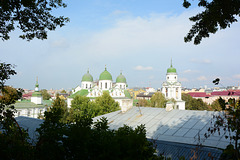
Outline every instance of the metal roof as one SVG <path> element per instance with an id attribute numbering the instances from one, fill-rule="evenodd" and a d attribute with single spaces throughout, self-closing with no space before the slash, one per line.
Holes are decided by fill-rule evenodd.
<path id="1" fill-rule="evenodd" d="M 38 133 L 37 135 L 36 129 L 40 127 L 40 123 L 41 125 L 44 121 L 44 120 L 33 118 L 21 116 L 15 118 L 19 125 L 21 127 L 27 130 L 30 138 L 30 142 L 33 144 L 37 144 L 36 143 L 38 137 Z"/>
<path id="2" fill-rule="evenodd" d="M 127 112 L 123 113 L 119 111 L 114 112 L 93 118 L 95 122 L 102 117 L 106 117 L 109 123 L 110 129 L 117 129 L 125 124 L 130 126 L 134 128 L 141 124 L 145 124 L 146 129 L 147 133 L 146 135 L 148 139 L 151 139 L 157 142 L 165 142 L 175 144 L 180 144 L 184 145 L 193 146 L 200 144 L 208 148 L 217 148 L 224 149 L 228 145 L 230 141 L 226 139 L 223 133 L 220 134 L 216 133 L 208 138 L 203 137 L 206 132 L 207 134 L 207 130 L 211 125 L 212 116 L 221 112 L 206 111 L 186 110 L 173 110 L 168 112 L 163 108 L 139 107 L 134 107 Z M 220 156 L 221 150 L 219 150 L 218 156 Z M 204 155 L 208 158 L 207 154 Z M 180 149 L 182 147 L 177 147 Z"/>

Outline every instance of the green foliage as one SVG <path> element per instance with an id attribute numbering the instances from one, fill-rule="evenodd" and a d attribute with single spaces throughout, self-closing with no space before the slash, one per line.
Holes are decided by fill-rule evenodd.
<path id="1" fill-rule="evenodd" d="M 66 4 L 61 1 L 63 0 L 37 0 L 39 1 L 31 0 L 4 0 L 0 2 L 0 16 L 1 14 L 0 23 L 0 37 L 2 40 L 6 40 L 10 39 L 9 33 L 15 30 L 15 27 L 19 28 L 24 33 L 18 37 L 25 39 L 29 41 L 35 38 L 42 39 L 40 40 L 47 39 L 47 30 L 51 31 L 56 29 L 57 26 L 61 27 L 65 25 L 65 23 L 69 22 L 69 19 L 62 16 L 56 17 L 51 14 L 54 9 L 61 7 L 65 8 Z"/>
<path id="2" fill-rule="evenodd" d="M 60 122 L 64 122 L 67 123 L 67 117 L 69 113 L 68 112 L 67 104 L 64 100 L 59 97 L 59 96 L 58 94 L 55 100 L 54 100 L 51 108 L 49 109 L 52 110 L 58 111 L 61 117 L 60 120 Z"/>
<path id="3" fill-rule="evenodd" d="M 230 142 L 231 145 L 227 146 L 227 147 L 224 151 L 221 157 L 221 159 L 240 159 L 239 149 L 240 143 L 239 144 L 240 134 L 240 100 L 236 101 L 238 102 L 226 106 L 229 103 L 225 103 L 225 105 L 222 109 L 225 108 L 224 112 L 223 113 L 215 116 L 213 116 L 214 125 L 208 129 L 208 133 L 205 134 L 206 139 L 207 138 L 209 137 L 216 132 L 218 132 L 220 135 L 221 129 L 219 128 L 222 128 L 224 135 L 225 133 L 225 138 L 228 138 Z"/>
<path id="4" fill-rule="evenodd" d="M 220 96 L 220 98 L 215 100 L 215 101 L 212 102 L 211 107 L 214 111 L 221 111 L 222 109 L 222 108 L 219 101 L 221 101 L 222 98 Z"/>
<path id="5" fill-rule="evenodd" d="M 89 117 L 91 118 L 108 113 L 116 111 L 120 109 L 118 102 L 114 102 L 116 101 L 106 92 L 103 92 L 103 95 L 99 97 L 96 98 L 95 101 L 89 101 L 91 100 L 87 97 L 78 95 L 74 97 L 74 98 L 71 103 L 71 107 L 69 112 L 69 116 L 67 118 L 68 121 L 74 121 L 74 122 L 82 117 Z"/>
<path id="6" fill-rule="evenodd" d="M 188 94 L 182 94 L 182 100 L 186 101 L 185 102 L 185 105 L 187 110 L 209 110 L 209 109 L 206 103 L 203 102 L 202 99 L 197 99 L 193 98 Z"/>
<path id="7" fill-rule="evenodd" d="M 44 100 L 48 100 L 52 97 L 51 96 L 47 91 L 48 90 L 44 89 L 40 91 L 42 93 L 43 99 Z"/>
<path id="8" fill-rule="evenodd" d="M 26 130 L 22 129 L 18 124 L 14 117 L 14 107 L 12 104 L 16 102 L 16 100 L 20 98 L 21 96 L 21 92 L 11 87 L 5 86 L 5 82 L 9 79 L 11 75 L 15 75 L 16 73 L 14 69 L 13 70 L 14 66 L 10 65 L 11 64 L 0 63 L 0 94 L 1 92 L 0 101 L 0 151 L 1 159 L 30 159 L 33 152 L 32 151 L 31 146 L 28 142 L 28 138 L 29 138 Z"/>
<path id="9" fill-rule="evenodd" d="M 136 129 L 126 126 L 122 127 L 115 131 L 113 130 L 109 130 L 107 119 L 103 118 L 94 123 L 93 123 L 91 118 L 87 117 L 82 117 L 75 122 L 67 125 L 63 125 L 60 121 L 55 121 L 56 117 L 54 116 L 60 114 L 54 110 L 53 110 L 46 115 L 46 119 L 39 130 L 40 137 L 39 138 L 39 142 L 36 147 L 37 148 L 36 157 L 40 159 L 107 159 L 115 159 L 119 160 L 124 159 L 137 159 L 141 160 L 150 159 L 161 159 L 155 155 L 155 150 L 152 146 L 152 143 L 146 139 L 146 131 L 143 125 L 136 127 Z"/>
<path id="10" fill-rule="evenodd" d="M 144 107 L 150 107 L 151 106 L 151 102 L 149 100 L 143 99 L 139 99 L 138 102 L 137 106 Z"/>
<path id="11" fill-rule="evenodd" d="M 221 130 L 225 136 L 226 139 L 229 139 L 230 143 L 226 148 L 222 154 L 220 159 L 228 160 L 232 159 L 236 160 L 240 159 L 240 155 L 239 151 L 240 143 L 239 141 L 240 137 L 240 100 L 235 100 L 234 98 L 230 98 L 227 103 L 220 97 L 218 100 L 219 104 L 223 110 L 224 111 L 217 115 L 214 115 L 211 124 L 214 124 L 208 129 L 208 133 L 205 134 L 206 139 L 216 132 L 220 134 Z M 219 77 L 218 79 L 218 83 L 214 85 L 218 85 L 220 81 Z M 229 95 L 231 94 L 229 91 Z"/>
<path id="12" fill-rule="evenodd" d="M 158 92 L 154 93 L 154 94 L 151 98 L 151 107 L 164 108 L 165 108 L 167 101 L 164 95 L 160 92 Z"/>
<path id="13" fill-rule="evenodd" d="M 217 32 L 220 29 L 225 29 L 231 25 L 232 23 L 237 22 L 237 17 L 239 17 L 240 13 L 240 1 L 238 0 L 213 0 L 209 2 L 206 0 L 199 0 L 198 6 L 205 9 L 201 12 L 194 16 L 189 18 L 190 20 L 191 21 L 195 23 L 190 30 L 186 37 L 184 37 L 184 41 L 186 42 L 190 42 L 194 37 L 194 44 L 200 44 L 203 37 L 204 38 L 209 37 L 209 34 L 213 34 Z M 183 5 L 186 9 L 187 8 L 191 5 L 188 0 L 184 0 Z"/>
<path id="14" fill-rule="evenodd" d="M 22 91 L 23 90 L 19 89 L 18 90 L 9 86 L 4 86 L 2 89 L 2 95 L 0 97 L 0 103 L 7 105 L 9 105 L 13 104 L 19 99 L 21 99 L 22 95 Z"/>
<path id="15" fill-rule="evenodd" d="M 118 102 L 114 102 L 116 101 L 108 94 L 110 93 L 104 92 L 103 92 L 102 96 L 98 97 L 95 100 L 95 104 L 96 102 L 97 107 L 99 107 L 99 111 L 98 115 L 102 115 L 108 113 L 116 111 L 120 109 L 119 103 Z"/>
<path id="16" fill-rule="evenodd" d="M 82 96 L 77 95 L 72 101 L 71 103 L 71 107 L 69 112 L 69 116 L 66 118 L 70 121 L 76 121 L 76 120 L 81 118 L 82 117 L 89 117 L 91 118 L 97 116 L 99 112 L 99 109 L 97 108 L 95 103 L 90 101 L 90 99 L 88 97 Z"/>
<path id="17" fill-rule="evenodd" d="M 63 90 L 59 93 L 67 93 L 67 91 L 65 90 Z"/>

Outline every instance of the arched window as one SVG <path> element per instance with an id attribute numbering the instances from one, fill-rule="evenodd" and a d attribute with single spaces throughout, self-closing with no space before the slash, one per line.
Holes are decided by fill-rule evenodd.
<path id="1" fill-rule="evenodd" d="M 107 81 L 105 84 L 105 89 L 107 89 Z"/>
<path id="2" fill-rule="evenodd" d="M 87 89 L 87 85 L 86 83 L 86 87 Z"/>

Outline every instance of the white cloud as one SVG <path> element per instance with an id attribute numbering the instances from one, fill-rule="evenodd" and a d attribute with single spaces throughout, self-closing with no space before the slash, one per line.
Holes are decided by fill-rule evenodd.
<path id="1" fill-rule="evenodd" d="M 190 81 L 186 78 L 181 77 L 180 79 L 179 77 L 179 81 L 182 82 L 188 82 Z"/>
<path id="2" fill-rule="evenodd" d="M 211 60 L 207 59 L 191 59 L 191 62 L 195 63 L 208 64 L 212 63 Z"/>
<path id="3" fill-rule="evenodd" d="M 61 48 L 65 48 L 69 47 L 69 45 L 66 39 L 62 38 L 59 38 L 61 39 L 58 39 L 52 42 L 51 45 L 52 47 Z"/>
<path id="4" fill-rule="evenodd" d="M 240 79 L 240 74 L 237 74 L 233 76 L 233 78 Z"/>
<path id="5" fill-rule="evenodd" d="M 153 75 L 149 76 L 149 79 L 154 79 L 155 77 L 156 76 Z"/>
<path id="6" fill-rule="evenodd" d="M 148 67 L 144 67 L 140 65 L 139 65 L 135 67 L 134 66 L 134 70 L 142 71 L 153 70 L 153 67 L 149 66 Z"/>
<path id="7" fill-rule="evenodd" d="M 196 70 L 186 69 L 188 70 L 183 71 L 183 73 L 188 74 L 200 72 Z"/>
<path id="8" fill-rule="evenodd" d="M 115 15 L 128 14 L 129 12 L 128 11 L 120 10 L 117 10 L 113 11 L 111 15 Z"/>
<path id="9" fill-rule="evenodd" d="M 201 76 L 197 78 L 197 80 L 202 81 L 206 81 L 208 79 L 204 76 Z"/>

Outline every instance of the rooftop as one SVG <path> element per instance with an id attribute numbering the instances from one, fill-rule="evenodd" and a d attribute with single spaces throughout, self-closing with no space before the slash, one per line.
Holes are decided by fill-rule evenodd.
<path id="1" fill-rule="evenodd" d="M 219 148 L 223 149 L 229 144 L 229 140 L 226 140 L 224 135 L 216 133 L 207 139 L 204 138 L 204 134 L 207 133 L 207 129 L 210 127 L 210 123 L 212 118 L 214 114 L 219 114 L 219 112 L 207 111 L 183 110 L 172 110 L 171 112 L 167 112 L 164 108 L 139 107 L 135 107 L 124 113 L 122 113 L 119 111 L 114 112 L 93 118 L 95 122 L 102 117 L 106 117 L 109 123 L 110 129 L 117 129 L 125 124 L 134 128 L 141 124 L 145 124 L 146 130 L 147 131 L 146 135 L 148 139 L 152 139 L 157 143 L 170 143 L 171 141 L 172 146 L 180 146 L 179 149 L 183 146 L 192 148 L 196 147 L 196 145 L 201 143 L 204 146 L 210 149 L 215 148 L 217 153 L 222 151 L 217 149 Z M 160 146 L 156 147 L 161 151 L 164 151 L 159 148 Z"/>

